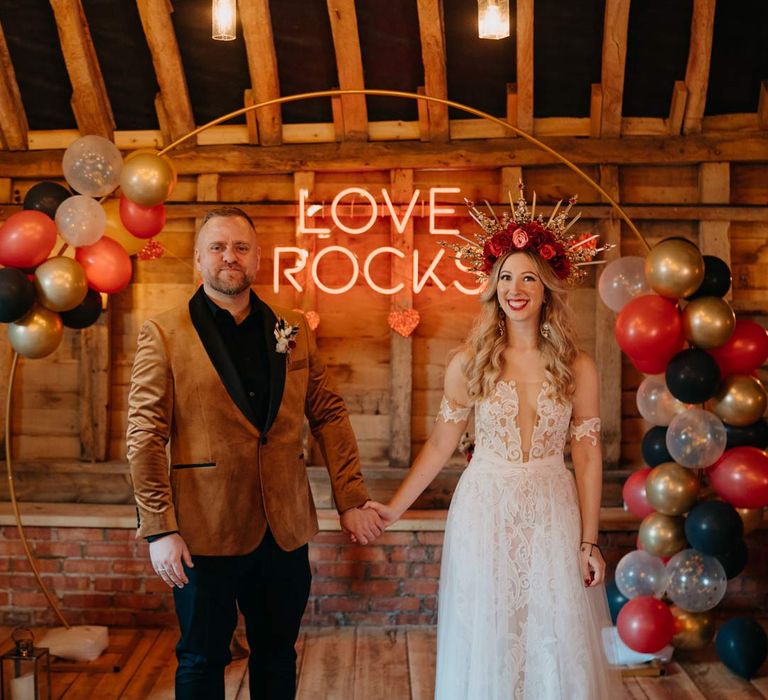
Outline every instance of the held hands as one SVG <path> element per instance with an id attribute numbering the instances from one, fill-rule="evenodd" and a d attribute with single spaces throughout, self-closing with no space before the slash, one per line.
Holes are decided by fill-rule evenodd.
<path id="1" fill-rule="evenodd" d="M 342 530 L 349 533 L 351 541 L 366 545 L 381 534 L 384 528 L 384 524 L 376 511 L 371 509 L 366 508 L 367 504 L 362 508 L 352 508 L 345 511 L 341 514 L 340 519 Z"/>
<path id="2" fill-rule="evenodd" d="M 594 587 L 599 585 L 604 582 L 606 565 L 600 549 L 598 545 L 588 542 L 582 542 L 579 551 L 579 560 L 584 581 L 586 587 Z"/>
<path id="3" fill-rule="evenodd" d="M 364 506 L 365 509 L 370 509 L 376 511 L 381 518 L 384 528 L 388 527 L 399 519 L 401 514 L 396 511 L 393 507 L 374 501 L 368 501 Z"/>
<path id="4" fill-rule="evenodd" d="M 182 537 L 177 533 L 173 533 L 153 542 L 149 546 L 150 559 L 154 570 L 169 587 L 177 586 L 181 588 L 189 582 L 182 565 L 182 560 L 190 568 L 194 566 L 190 553 Z"/>

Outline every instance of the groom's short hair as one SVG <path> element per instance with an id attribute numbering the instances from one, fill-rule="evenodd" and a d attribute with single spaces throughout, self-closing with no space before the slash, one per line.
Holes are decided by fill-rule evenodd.
<path id="1" fill-rule="evenodd" d="M 202 229 L 209 220 L 219 217 L 236 217 L 244 219 L 255 232 L 255 226 L 250 216 L 241 208 L 233 206 L 223 206 L 221 207 L 217 207 L 208 211 L 202 221 L 197 233 Z"/>

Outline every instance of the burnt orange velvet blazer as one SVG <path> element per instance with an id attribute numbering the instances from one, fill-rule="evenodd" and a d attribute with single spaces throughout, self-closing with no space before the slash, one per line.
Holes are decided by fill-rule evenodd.
<path id="1" fill-rule="evenodd" d="M 338 512 L 364 504 L 368 497 L 360 471 L 359 452 L 342 398 L 329 387 L 325 368 L 317 356 L 316 343 L 303 314 L 261 303 L 270 374 L 270 397 L 264 433 L 259 430 L 235 368 L 215 326 L 201 287 L 186 307 L 176 308 L 143 323 L 139 337 L 130 386 L 127 437 L 128 458 L 136 496 L 140 538 L 178 529 L 193 555 L 239 555 L 256 549 L 269 525 L 277 544 L 287 552 L 308 542 L 319 529 L 302 451 L 302 427 L 305 414 L 325 458 Z M 300 328 L 290 355 L 277 352 L 274 331 L 279 316 Z"/>

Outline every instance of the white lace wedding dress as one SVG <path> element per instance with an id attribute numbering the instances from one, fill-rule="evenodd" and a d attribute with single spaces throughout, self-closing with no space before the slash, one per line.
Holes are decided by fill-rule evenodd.
<path id="1" fill-rule="evenodd" d="M 615 700 L 623 697 L 619 676 L 607 666 L 601 642 L 601 627 L 611 625 L 603 586 L 586 589 L 578 560 L 581 527 L 575 480 L 563 463 L 566 438 L 598 441 L 600 424 L 597 417 L 582 417 L 571 423 L 571 405 L 561 403 L 551 396 L 548 384 L 499 380 L 492 394 L 475 405 L 475 452 L 454 493 L 446 528 L 439 593 L 436 700 Z M 472 408 L 452 404 L 444 398 L 438 417 L 447 422 L 465 421 Z"/>

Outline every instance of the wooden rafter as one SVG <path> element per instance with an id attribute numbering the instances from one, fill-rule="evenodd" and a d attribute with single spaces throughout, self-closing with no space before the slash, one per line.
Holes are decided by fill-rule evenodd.
<path id="1" fill-rule="evenodd" d="M 669 116 L 667 122 L 667 126 L 668 132 L 672 135 L 679 135 L 681 130 L 685 112 L 685 107 L 688 95 L 684 81 L 675 81 L 672 96 Z"/>
<path id="2" fill-rule="evenodd" d="M 395 168 L 459 168 L 552 165 L 557 163 L 549 154 L 521 139 L 485 139 L 446 144 L 422 143 L 414 141 L 398 141 L 349 144 L 342 150 L 334 143 L 311 143 L 259 149 L 233 144 L 203 146 L 188 150 L 174 150 L 171 154 L 179 175 L 207 173 L 290 173 L 300 170 L 338 170 L 365 171 Z M 593 139 L 578 137 L 551 137 L 546 142 L 568 159 L 582 166 L 610 163 L 653 165 L 674 162 L 680 165 L 732 160 L 747 163 L 768 162 L 768 133 L 757 130 L 753 132 L 704 134 L 693 137 L 654 136 Z M 27 178 L 60 177 L 63 148 L 15 153 L 0 152 L 0 177 Z"/>
<path id="3" fill-rule="evenodd" d="M 337 69 L 340 89 L 361 89 L 365 88 L 357 21 L 354 0 L 327 0 L 336 58 Z M 341 99 L 345 140 L 363 141 L 368 139 L 368 122 L 366 102 L 364 95 L 343 95 Z"/>
<path id="4" fill-rule="evenodd" d="M 534 127 L 534 111 L 533 107 L 534 85 L 534 63 L 533 59 L 534 43 L 533 23 L 534 19 L 534 0 L 517 0 L 516 7 L 516 77 L 517 99 L 517 127 L 528 133 L 533 133 Z"/>
<path id="5" fill-rule="evenodd" d="M 760 86 L 758 106 L 758 124 L 761 129 L 768 129 L 768 81 L 762 80 Z"/>
<path id="6" fill-rule="evenodd" d="M 601 137 L 615 137 L 620 135 L 627 43 L 630 0 L 606 0 L 605 8 L 602 53 L 601 85 L 602 89 Z"/>
<path id="7" fill-rule="evenodd" d="M 417 4 L 425 82 L 425 95 L 447 99 L 447 84 L 446 54 L 443 9 L 441 0 L 417 0 Z M 450 137 L 448 111 L 447 106 L 431 102 L 426 104 L 429 118 L 429 136 L 431 141 L 440 142 L 447 142 Z"/>
<path id="8" fill-rule="evenodd" d="M 137 0 L 138 10 L 151 54 L 170 135 L 172 139 L 178 138 L 194 129 L 194 120 L 190 98 L 177 41 L 171 18 L 172 8 L 168 0 Z"/>
<path id="9" fill-rule="evenodd" d="M 81 0 L 49 0 L 54 12 L 63 55 L 73 90 L 71 103 L 79 131 L 83 134 L 92 134 L 102 136 L 111 140 L 116 126 L 105 84 L 82 5 Z"/>
<path id="10" fill-rule="evenodd" d="M 691 27 L 689 50 L 685 81 L 688 94 L 683 125 L 683 134 L 700 133 L 702 128 L 702 120 L 705 107 L 709 76 L 714 25 L 715 5 L 715 0 L 694 0 Z"/>
<path id="11" fill-rule="evenodd" d="M 23 150 L 27 149 L 28 124 L 10 56 L 2 27 L 0 25 L 0 130 L 2 134 L 4 145 L 11 150 Z"/>
<path id="12" fill-rule="evenodd" d="M 279 97 L 280 93 L 276 54 L 268 0 L 250 0 L 239 5 L 242 28 L 246 49 L 254 103 L 261 102 Z M 282 123 L 280 105 L 273 105 L 256 110 L 256 117 L 258 125 L 259 143 L 263 145 L 278 145 L 282 143 Z"/>

